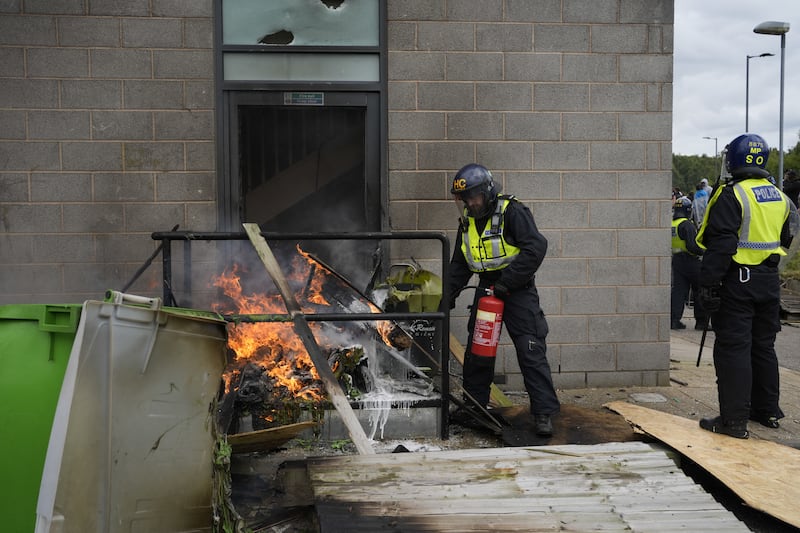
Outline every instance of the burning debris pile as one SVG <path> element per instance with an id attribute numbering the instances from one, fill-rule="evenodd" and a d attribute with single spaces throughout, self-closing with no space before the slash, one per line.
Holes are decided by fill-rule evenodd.
<path id="1" fill-rule="evenodd" d="M 224 376 L 226 390 L 220 405 L 221 428 L 230 434 L 276 427 L 294 423 L 308 417 L 318 421 L 329 406 L 324 387 L 303 343 L 294 330 L 285 305 L 264 274 L 257 272 L 251 273 L 239 265 L 235 265 L 216 278 L 214 283 L 224 295 L 213 309 L 231 319 L 228 329 L 228 345 L 231 357 Z M 431 377 L 410 362 L 411 337 L 396 324 L 386 321 L 336 320 L 311 322 L 310 327 L 338 382 L 350 401 L 363 408 L 388 410 L 392 405 L 407 405 L 435 394 Z M 289 284 L 304 314 L 378 313 L 382 310 L 331 269 L 297 246 L 290 263 L 284 269 Z M 381 416 L 374 421 L 379 425 Z"/>

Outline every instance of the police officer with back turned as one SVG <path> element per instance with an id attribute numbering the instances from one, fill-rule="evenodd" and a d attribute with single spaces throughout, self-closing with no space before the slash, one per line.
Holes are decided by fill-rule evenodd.
<path id="1" fill-rule="evenodd" d="M 705 249 L 701 265 L 701 286 L 699 295 L 705 309 L 710 313 L 716 335 L 713 356 L 718 388 L 719 416 L 700 420 L 700 428 L 743 439 L 748 437 L 748 419 L 770 428 L 779 428 L 779 421 L 784 415 L 779 405 L 779 369 L 774 345 L 777 333 L 780 329 L 780 281 L 778 271 L 779 259 L 791 243 L 790 220 L 790 200 L 768 180 L 770 174 L 765 170 L 770 148 L 761 136 L 747 133 L 734 138 L 726 147 L 725 167 L 730 176 L 725 184 L 716 188 L 708 204 L 706 216 L 697 237 L 698 244 Z"/>
<path id="2" fill-rule="evenodd" d="M 697 297 L 700 275 L 700 257 L 704 251 L 696 244 L 697 231 L 691 219 L 692 213 L 692 203 L 687 197 L 681 197 L 676 200 L 673 205 L 672 238 L 672 256 L 671 317 L 671 329 L 685 329 L 686 325 L 681 320 L 684 310 L 685 304 L 691 290 L 695 298 L 694 309 L 695 329 L 703 329 L 708 327 L 708 320 L 701 303 Z"/>
<path id="3" fill-rule="evenodd" d="M 549 437 L 553 432 L 551 416 L 559 412 L 560 406 L 552 381 L 550 368 L 546 356 L 547 322 L 539 304 L 539 297 L 534 282 L 534 277 L 546 254 L 547 241 L 537 228 L 530 210 L 512 196 L 500 195 L 500 185 L 494 182 L 491 172 L 485 167 L 472 163 L 461 168 L 453 178 L 451 190 L 462 214 L 449 272 L 449 292 L 454 298 L 474 274 L 478 274 L 480 287 L 486 288 L 493 287 L 494 295 L 504 301 L 503 322 L 514 345 L 525 388 L 528 393 L 536 434 Z M 495 357 L 482 357 L 471 352 L 471 341 L 476 319 L 477 301 L 486 291 L 476 291 L 468 324 L 470 342 L 466 348 L 463 375 L 463 386 L 469 400 L 473 400 L 484 408 L 489 404 L 490 387 L 494 377 Z"/>

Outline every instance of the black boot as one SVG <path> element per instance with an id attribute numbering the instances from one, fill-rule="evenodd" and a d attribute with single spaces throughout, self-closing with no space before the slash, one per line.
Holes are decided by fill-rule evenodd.
<path id="1" fill-rule="evenodd" d="M 533 414 L 535 430 L 536 435 L 549 437 L 553 435 L 553 430 L 552 421 L 550 415 L 542 414 Z"/>
<path id="2" fill-rule="evenodd" d="M 751 413 L 749 419 L 759 423 L 764 426 L 769 428 L 776 429 L 780 427 L 779 419 L 780 417 L 772 415 L 766 415 L 755 413 Z"/>
<path id="3" fill-rule="evenodd" d="M 724 421 L 721 416 L 713 418 L 705 418 L 700 420 L 699 424 L 702 429 L 716 433 L 724 434 L 735 438 L 746 439 L 749 437 L 749 432 L 747 428 L 747 421 Z"/>

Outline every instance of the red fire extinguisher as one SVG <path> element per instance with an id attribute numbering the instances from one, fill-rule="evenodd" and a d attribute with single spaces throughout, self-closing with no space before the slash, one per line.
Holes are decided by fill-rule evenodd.
<path id="1" fill-rule="evenodd" d="M 491 288 L 486 291 L 487 294 L 479 299 L 476 313 L 476 317 L 472 340 L 471 352 L 476 355 L 486 357 L 496 357 L 497 349 L 502 328 L 502 319 L 504 307 L 504 302 L 500 299 L 495 297 Z"/>

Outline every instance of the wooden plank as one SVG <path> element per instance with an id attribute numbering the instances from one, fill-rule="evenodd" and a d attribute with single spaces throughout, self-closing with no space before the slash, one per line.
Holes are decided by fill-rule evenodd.
<path id="1" fill-rule="evenodd" d="M 746 504 L 792 525 L 800 527 L 800 485 L 796 482 L 800 477 L 800 450 L 769 441 L 754 438 L 739 439 L 717 434 L 701 429 L 696 421 L 620 401 L 616 401 L 604 405 L 626 418 L 633 426 L 667 444 L 699 465 L 713 475 L 741 497 Z"/>
<path id="2" fill-rule="evenodd" d="M 273 428 L 228 435 L 228 442 L 232 449 L 232 453 L 247 453 L 259 451 L 268 451 L 276 449 L 298 435 L 303 431 L 318 425 L 315 421 L 306 421 Z"/>
<path id="3" fill-rule="evenodd" d="M 374 450 L 350 404 L 320 349 L 312 332 L 268 244 L 262 235 L 259 226 L 253 223 L 243 223 L 244 228 L 251 242 L 270 276 L 273 280 L 281 295 L 288 312 L 292 316 L 295 331 L 302 341 L 325 387 L 331 401 L 339 413 L 358 452 L 363 455 L 375 454 Z"/>
<path id="4" fill-rule="evenodd" d="M 435 464 L 445 459 L 461 462 L 466 461 L 483 460 L 489 458 L 506 461 L 516 459 L 524 460 L 534 458 L 573 457 L 586 459 L 601 456 L 611 456 L 622 454 L 629 456 L 647 455 L 655 453 L 664 453 L 664 450 L 654 450 L 652 446 L 640 441 L 630 442 L 611 442 L 591 446 L 581 445 L 531 446 L 526 447 L 457 449 L 432 452 L 381 454 L 369 457 L 343 456 L 309 458 L 307 462 L 315 467 L 336 464 L 338 468 L 345 468 L 371 464 L 377 466 L 389 463 L 402 464 L 415 464 L 420 462 L 431 461 Z"/>
<path id="5" fill-rule="evenodd" d="M 508 407 L 513 406 L 513 402 L 507 398 L 503 392 L 493 383 L 490 386 L 490 404 L 496 407 Z M 449 346 L 450 351 L 459 363 L 463 366 L 465 354 L 465 347 L 459 342 L 455 336 L 451 333 L 450 335 Z"/>
<path id="6" fill-rule="evenodd" d="M 406 514 L 400 517 L 382 513 L 383 508 L 360 505 L 342 508 L 339 504 L 316 506 L 321 533 L 338 533 L 344 531 L 351 533 L 374 533 L 378 531 L 405 532 L 484 532 L 501 531 L 507 533 L 517 532 L 522 533 L 539 533 L 569 530 L 576 531 L 601 531 L 606 528 L 590 527 L 580 529 L 564 528 L 559 516 L 548 513 L 538 513 L 526 512 L 496 516 L 490 521 L 483 521 L 480 516 L 469 513 L 438 515 L 428 515 Z M 621 531 L 620 523 L 610 530 Z M 603 522 L 593 521 L 593 525 Z"/>

